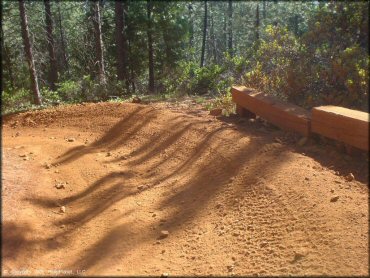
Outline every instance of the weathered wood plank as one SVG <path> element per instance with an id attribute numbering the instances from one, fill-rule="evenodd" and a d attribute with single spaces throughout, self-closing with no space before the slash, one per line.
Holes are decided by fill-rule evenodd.
<path id="1" fill-rule="evenodd" d="M 274 97 L 243 86 L 233 86 L 231 91 L 233 100 L 236 104 L 261 117 L 285 130 L 295 131 L 305 136 L 309 136 L 310 132 L 310 113 L 306 110 L 298 106 L 284 102 Z"/>
<path id="2" fill-rule="evenodd" d="M 363 150 L 369 150 L 369 113 L 358 111 L 336 106 L 320 106 L 312 109 L 312 132 L 314 132 L 350 145 Z"/>

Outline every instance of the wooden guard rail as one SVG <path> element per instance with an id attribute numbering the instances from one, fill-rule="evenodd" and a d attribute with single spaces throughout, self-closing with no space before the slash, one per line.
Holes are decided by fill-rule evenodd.
<path id="1" fill-rule="evenodd" d="M 268 121 L 285 130 L 297 132 L 304 136 L 308 137 L 312 132 L 334 139 L 363 150 L 369 150 L 369 114 L 364 112 L 344 108 L 335 106 L 322 106 L 313 108 L 312 113 L 298 106 L 284 102 L 274 97 L 243 86 L 233 86 L 231 91 L 233 100 L 236 104 L 237 108 L 237 113 L 242 116 L 254 117 L 258 115 Z"/>

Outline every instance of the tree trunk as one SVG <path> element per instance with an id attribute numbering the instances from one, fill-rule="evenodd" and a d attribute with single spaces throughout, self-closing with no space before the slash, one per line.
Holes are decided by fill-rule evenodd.
<path id="1" fill-rule="evenodd" d="M 132 94 L 135 94 L 136 89 L 135 84 L 135 76 L 132 64 L 131 57 L 132 57 L 131 44 L 130 40 L 128 38 L 128 51 L 130 59 L 130 68 L 129 66 L 130 72 L 130 81 L 132 90 Z"/>
<path id="2" fill-rule="evenodd" d="M 208 16 L 207 11 L 207 0 L 204 3 L 204 18 L 203 35 L 202 43 L 201 56 L 200 67 L 202 67 L 204 66 L 205 48 L 206 41 L 207 29 Z"/>
<path id="3" fill-rule="evenodd" d="M 228 5 L 228 51 L 231 57 L 233 56 L 232 41 L 233 37 L 232 36 L 232 16 L 233 12 L 232 5 L 232 0 L 229 0 Z"/>
<path id="4" fill-rule="evenodd" d="M 135 82 L 135 75 L 133 63 L 133 56 L 132 51 L 130 34 L 134 32 L 133 28 L 131 27 L 129 19 L 126 15 L 128 15 L 130 6 L 126 5 L 125 4 L 123 8 L 124 10 L 125 22 L 127 30 L 127 32 L 125 32 L 127 41 L 127 47 L 128 45 L 127 52 L 127 60 L 129 79 L 129 83 L 131 86 L 131 92 L 129 93 L 135 94 L 136 89 Z"/>
<path id="5" fill-rule="evenodd" d="M 58 80 L 57 62 L 55 54 L 55 46 L 53 36 L 53 28 L 52 17 L 51 13 L 50 0 L 44 0 L 45 14 L 45 18 L 47 37 L 47 41 L 49 56 L 50 64 L 48 80 L 50 85 L 50 90 L 55 91 L 56 89 L 56 84 Z"/>
<path id="6" fill-rule="evenodd" d="M 210 9 L 210 39 L 210 43 L 208 43 L 212 45 L 212 50 L 213 62 L 216 63 L 217 63 L 217 55 L 216 50 L 217 52 L 216 43 L 216 39 L 214 26 L 213 15 L 212 11 Z"/>
<path id="7" fill-rule="evenodd" d="M 124 81 L 125 77 L 124 70 L 125 66 L 123 62 L 124 51 L 123 42 L 123 11 L 122 2 L 116 0 L 115 4 L 115 8 L 116 34 L 116 47 L 117 53 L 117 74 L 118 80 Z"/>
<path id="8" fill-rule="evenodd" d="M 255 29 L 256 35 L 256 41 L 260 40 L 259 39 L 259 28 L 260 24 L 259 11 L 259 3 L 257 3 L 256 10 L 256 20 L 255 25 L 256 31 Z"/>
<path id="9" fill-rule="evenodd" d="M 3 38 L 5 37 L 2 34 L 2 47 L 3 53 L 4 69 L 7 69 L 10 86 L 14 90 L 15 80 L 13 72 L 13 67 L 11 59 L 11 52 L 9 46 L 6 45 Z"/>
<path id="10" fill-rule="evenodd" d="M 148 48 L 149 71 L 149 79 L 148 92 L 150 93 L 154 93 L 155 89 L 154 80 L 154 56 L 153 49 L 152 30 L 151 14 L 152 10 L 152 4 L 151 0 L 147 0 L 147 18 L 148 26 L 147 30 Z"/>
<path id="11" fill-rule="evenodd" d="M 188 7 L 190 21 L 189 36 L 189 45 L 190 47 L 188 48 L 191 48 L 193 43 L 194 35 L 194 21 L 192 16 L 193 8 L 191 4 L 189 4 Z"/>
<path id="12" fill-rule="evenodd" d="M 104 65 L 104 60 L 103 43 L 101 27 L 101 21 L 100 8 L 99 1 L 95 1 L 93 2 L 93 6 L 94 16 L 93 21 L 95 36 L 95 43 L 97 58 L 96 56 L 96 61 L 98 68 L 98 79 L 100 84 L 105 84 L 106 82 L 105 70 Z"/>
<path id="13" fill-rule="evenodd" d="M 37 106 L 42 104 L 42 100 L 38 85 L 37 75 L 33 58 L 32 47 L 30 42 L 29 33 L 28 22 L 26 13 L 25 8 L 24 0 L 19 0 L 19 8 L 21 21 L 22 35 L 27 62 L 29 67 L 31 82 L 31 89 L 33 93 L 33 98 L 34 102 Z"/>
<path id="14" fill-rule="evenodd" d="M 64 67 L 68 74 L 69 74 L 69 64 L 67 54 L 67 48 L 65 39 L 65 35 L 64 30 L 62 24 L 62 18 L 60 10 L 60 2 L 61 1 L 57 0 L 58 16 L 58 22 L 60 34 L 61 46 L 61 54 L 63 61 Z"/>
<path id="15" fill-rule="evenodd" d="M 227 50 L 227 15 L 225 12 L 223 20 L 223 52 L 226 52 Z"/>
<path id="16" fill-rule="evenodd" d="M 127 45 L 126 39 L 125 28 L 125 24 L 124 9 L 123 5 L 124 3 L 120 1 L 115 1 L 115 8 L 116 30 L 117 53 L 117 62 L 118 60 L 117 69 L 117 74 L 118 80 L 126 80 L 126 88 L 128 85 L 127 60 L 127 49 L 126 45 Z M 127 15 L 127 11 L 126 13 L 125 15 Z"/>

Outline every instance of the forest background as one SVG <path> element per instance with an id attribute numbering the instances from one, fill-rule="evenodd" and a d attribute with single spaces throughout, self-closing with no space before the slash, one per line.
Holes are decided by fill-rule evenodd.
<path id="1" fill-rule="evenodd" d="M 124 101 L 136 96 L 160 99 L 180 98 L 186 95 L 197 96 L 200 102 L 207 97 L 212 99 L 211 106 L 232 109 L 230 90 L 231 84 L 240 84 L 258 89 L 309 109 L 314 106 L 332 104 L 368 112 L 369 76 L 369 47 L 368 43 L 369 1 L 348 2 L 298 1 L 152 1 L 23 1 L 2 1 L 1 39 L 2 59 L 2 89 L 3 113 L 64 103 L 73 103 L 85 101 Z"/>

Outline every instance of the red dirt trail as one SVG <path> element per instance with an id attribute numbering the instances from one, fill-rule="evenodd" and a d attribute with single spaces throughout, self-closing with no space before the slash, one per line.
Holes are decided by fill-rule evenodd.
<path id="1" fill-rule="evenodd" d="M 146 105 L 125 103 L 98 103 L 62 106 L 41 111 L 29 112 L 3 117 L 2 176 L 3 275 L 45 275 L 70 274 L 77 275 L 212 275 L 368 275 L 369 264 L 368 241 L 368 160 L 362 156 L 350 157 L 329 146 L 316 145 L 310 142 L 303 146 L 297 146 L 294 136 L 274 128 L 233 116 L 216 118 L 200 110 L 163 103 Z M 348 181 L 346 175 L 353 173 L 355 179 Z M 161 238 L 161 231 L 168 231 L 168 237 Z"/>

